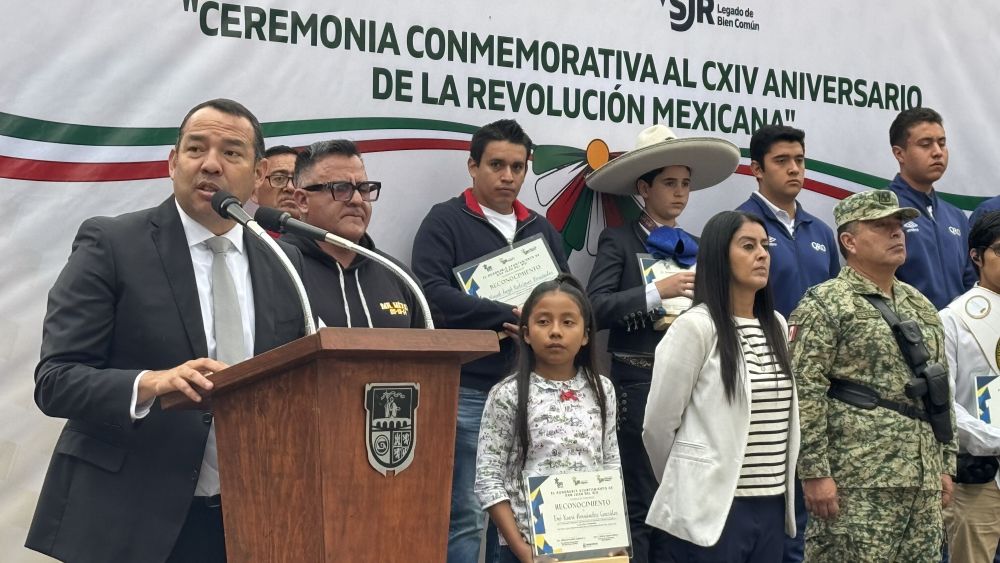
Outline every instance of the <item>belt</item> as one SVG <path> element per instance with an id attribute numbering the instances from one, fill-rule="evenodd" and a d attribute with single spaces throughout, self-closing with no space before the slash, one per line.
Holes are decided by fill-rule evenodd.
<path id="1" fill-rule="evenodd" d="M 653 366 L 653 358 L 651 357 L 638 356 L 634 355 L 624 355 L 612 354 L 612 360 L 629 366 L 642 369 L 651 370 Z"/>
<path id="2" fill-rule="evenodd" d="M 210 496 L 193 496 L 192 508 L 198 507 L 213 508 L 221 508 L 221 495 L 217 494 Z"/>
<path id="3" fill-rule="evenodd" d="M 930 418 L 925 411 L 912 405 L 884 399 L 872 388 L 855 382 L 833 377 L 830 381 L 830 386 L 827 392 L 827 396 L 841 401 L 858 408 L 869 410 L 879 407 L 888 409 L 913 419 L 929 422 Z"/>

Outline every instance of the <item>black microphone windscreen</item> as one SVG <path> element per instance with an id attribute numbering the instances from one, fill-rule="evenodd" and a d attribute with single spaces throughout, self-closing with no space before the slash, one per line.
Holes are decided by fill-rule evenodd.
<path id="1" fill-rule="evenodd" d="M 212 208 L 222 217 L 226 219 L 234 219 L 228 211 L 229 205 L 234 202 L 238 205 L 240 205 L 239 201 L 235 196 L 224 190 L 219 190 L 212 196 L 211 201 Z"/>
<path id="2" fill-rule="evenodd" d="M 261 206 L 257 209 L 254 216 L 255 221 L 264 228 L 276 232 L 281 230 L 283 224 L 291 214 L 274 208 Z"/>

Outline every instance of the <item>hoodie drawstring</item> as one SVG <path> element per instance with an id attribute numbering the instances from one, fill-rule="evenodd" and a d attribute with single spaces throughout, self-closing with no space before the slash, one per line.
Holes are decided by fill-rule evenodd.
<path id="1" fill-rule="evenodd" d="M 361 286 L 359 278 L 359 273 L 360 269 L 355 269 L 355 280 L 359 295 L 368 324 L 369 328 L 373 328 L 373 325 L 370 314 L 367 304 L 366 299 Z"/>
<path id="2" fill-rule="evenodd" d="M 341 291 L 347 326 L 347 328 L 352 328 L 351 316 L 348 304 L 345 287 L 345 282 L 343 270 L 339 263 L 335 261 L 338 271 Z"/>
<path id="3" fill-rule="evenodd" d="M 346 293 L 344 272 L 339 262 L 335 262 L 337 266 L 345 314 L 347 324 L 347 328 L 352 328 L 351 314 Z M 373 328 L 373 324 L 367 304 L 366 299 L 361 286 L 359 276 L 359 269 L 355 269 L 355 282 L 363 308 L 369 328 Z"/>

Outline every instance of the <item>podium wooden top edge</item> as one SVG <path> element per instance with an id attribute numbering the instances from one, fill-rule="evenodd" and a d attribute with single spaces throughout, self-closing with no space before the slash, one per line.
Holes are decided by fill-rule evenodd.
<path id="1" fill-rule="evenodd" d="M 286 370 L 320 357 L 361 358 L 381 359 L 410 357 L 419 358 L 453 358 L 459 362 L 464 363 L 499 351 L 499 341 L 496 332 L 490 330 L 402 329 L 374 328 L 321 328 L 316 334 L 303 337 L 239 363 L 209 376 L 215 385 L 212 391 L 203 394 L 203 401 L 197 404 L 178 391 L 160 396 L 160 405 L 163 410 L 206 409 L 213 395 L 230 391 L 277 372 Z"/>

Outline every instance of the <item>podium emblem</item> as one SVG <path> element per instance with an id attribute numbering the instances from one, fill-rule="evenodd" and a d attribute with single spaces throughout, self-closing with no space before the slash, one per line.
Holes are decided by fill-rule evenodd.
<path id="1" fill-rule="evenodd" d="M 365 388 L 366 430 L 366 445 L 369 462 L 375 470 L 385 475 L 391 470 L 395 475 L 406 469 L 413 460 L 416 437 L 416 412 L 419 400 L 419 383 L 369 383 Z"/>

